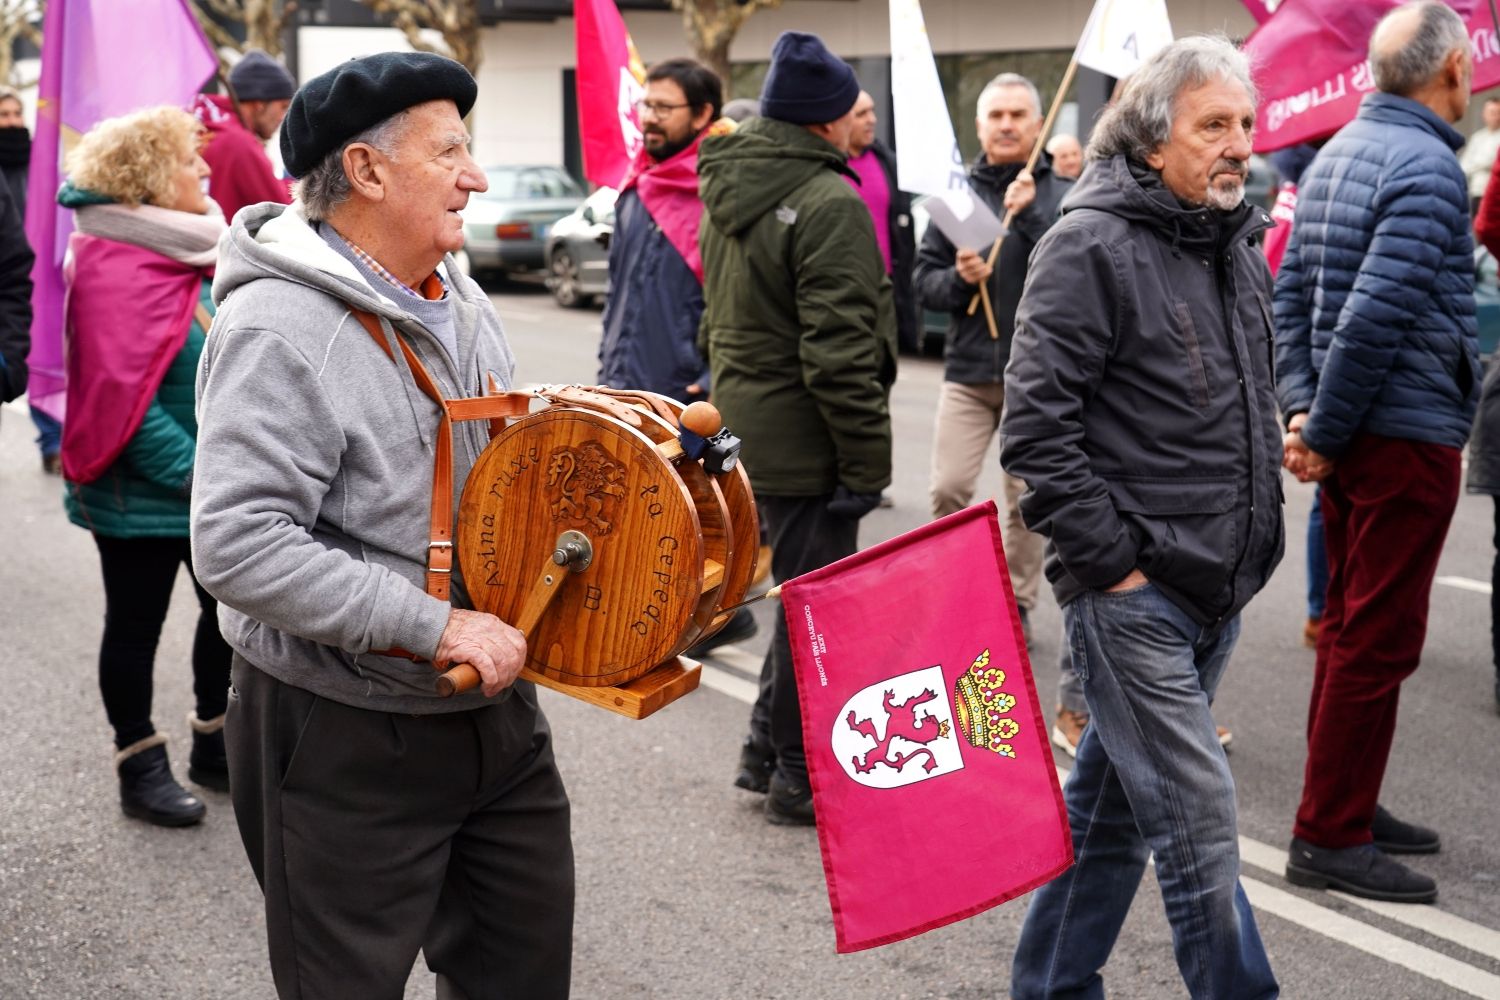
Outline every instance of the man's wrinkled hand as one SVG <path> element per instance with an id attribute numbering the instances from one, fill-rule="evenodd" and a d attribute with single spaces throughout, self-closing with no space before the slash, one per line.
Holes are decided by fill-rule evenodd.
<path id="1" fill-rule="evenodd" d="M 1300 420 L 1295 417 L 1289 423 L 1290 429 L 1283 438 L 1283 466 L 1301 482 L 1319 482 L 1331 475 L 1334 465 L 1332 460 L 1311 450 L 1301 438 L 1300 430 L 1305 421 L 1305 417 Z"/>
<path id="2" fill-rule="evenodd" d="M 959 248 L 956 253 L 955 268 L 960 279 L 971 285 L 978 285 L 989 278 L 993 270 L 983 257 L 974 251 L 964 248 Z"/>
<path id="3" fill-rule="evenodd" d="M 485 697 L 494 697 L 507 688 L 515 681 L 526 661 L 526 641 L 521 632 L 491 614 L 455 608 L 451 611 L 434 656 L 434 664 L 445 670 L 455 663 L 468 662 L 480 675 Z"/>
<path id="4" fill-rule="evenodd" d="M 1003 206 L 1009 214 L 1019 214 L 1033 203 L 1036 193 L 1036 186 L 1032 174 L 1028 171 L 1023 170 L 1007 188 L 1003 200 Z"/>

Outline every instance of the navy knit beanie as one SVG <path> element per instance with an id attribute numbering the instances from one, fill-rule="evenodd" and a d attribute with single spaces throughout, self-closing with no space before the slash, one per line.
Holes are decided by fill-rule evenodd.
<path id="1" fill-rule="evenodd" d="M 297 88 L 296 82 L 289 72 L 263 51 L 252 48 L 230 71 L 229 82 L 236 98 L 241 101 L 272 101 L 290 99 Z"/>
<path id="2" fill-rule="evenodd" d="M 357 135 L 404 110 L 432 100 L 453 100 L 460 116 L 467 115 L 477 99 L 477 84 L 468 71 L 458 62 L 430 52 L 386 52 L 347 61 L 307 82 L 296 92 L 282 126 L 280 141 L 284 164 L 293 178 L 302 178 L 326 156 Z"/>
<path id="3" fill-rule="evenodd" d="M 812 34 L 788 31 L 781 34 L 773 46 L 770 65 L 760 97 L 760 114 L 765 117 L 799 125 L 823 124 L 837 120 L 850 111 L 858 98 L 860 87 L 855 74 L 849 65 L 829 52 L 819 37 Z"/>

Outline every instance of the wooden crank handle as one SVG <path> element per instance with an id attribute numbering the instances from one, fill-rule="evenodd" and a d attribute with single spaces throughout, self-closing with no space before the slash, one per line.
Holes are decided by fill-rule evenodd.
<path id="1" fill-rule="evenodd" d="M 450 668 L 438 677 L 436 684 L 438 695 L 445 698 L 464 691 L 470 690 L 480 685 L 482 679 L 477 669 L 468 663 L 461 663 Z"/>
<path id="2" fill-rule="evenodd" d="M 515 625 L 525 638 L 533 636 L 543 612 L 561 590 L 561 582 L 570 572 L 586 568 L 592 558 L 592 549 L 585 538 L 581 547 L 576 533 L 569 533 L 560 538 L 549 562 L 538 577 Z M 482 679 L 477 669 L 468 663 L 460 663 L 444 671 L 436 681 L 436 691 L 444 698 L 479 687 Z"/>

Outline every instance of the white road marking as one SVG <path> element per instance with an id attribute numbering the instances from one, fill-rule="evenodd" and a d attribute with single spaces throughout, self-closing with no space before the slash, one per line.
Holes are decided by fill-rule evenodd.
<path id="1" fill-rule="evenodd" d="M 757 685 L 721 669 L 717 669 L 708 663 L 704 663 L 700 678 L 700 685 L 716 690 L 747 704 L 754 704 L 757 694 Z M 714 651 L 716 656 L 722 649 Z"/>
<path id="2" fill-rule="evenodd" d="M 1493 1000 L 1500 997 L 1500 977 L 1471 965 L 1311 902 L 1290 892 L 1247 877 L 1242 877 L 1241 882 L 1252 905 L 1259 910 L 1273 914 L 1339 942 L 1415 972 L 1473 996 Z"/>
<path id="3" fill-rule="evenodd" d="M 1369 910 L 1393 922 L 1402 924 L 1452 943 L 1500 962 L 1500 931 L 1485 927 L 1432 906 L 1381 902 L 1337 893 L 1342 901 Z M 1283 872 L 1287 858 L 1287 851 L 1241 836 L 1239 840 L 1242 861 L 1278 876 Z"/>
<path id="4" fill-rule="evenodd" d="M 1492 593 L 1492 585 L 1487 582 L 1456 576 L 1440 576 L 1435 578 L 1435 583 L 1457 589 L 1465 590 L 1488 595 Z"/>
<path id="5" fill-rule="evenodd" d="M 1500 1000 L 1500 976 L 1335 911 L 1276 886 L 1244 874 L 1240 879 L 1253 906 L 1335 941 L 1395 964 L 1475 997 Z M 1390 921 L 1446 941 L 1491 960 L 1500 961 L 1500 932 L 1428 905 L 1382 903 L 1335 892 L 1336 898 L 1374 913 Z M 757 685 L 705 661 L 701 684 L 752 705 L 758 692 Z M 1284 870 L 1287 851 L 1241 836 L 1239 840 L 1242 862 L 1277 876 Z M 759 672 L 761 658 L 731 644 L 715 649 L 708 658 L 753 673 Z M 1059 782 L 1066 782 L 1069 770 L 1058 767 Z"/>
<path id="6" fill-rule="evenodd" d="M 753 677 L 759 678 L 764 658 L 734 645 L 724 645 L 711 652 L 710 657 Z M 751 684 L 752 692 L 749 700 L 753 703 L 755 696 L 755 685 Z"/>

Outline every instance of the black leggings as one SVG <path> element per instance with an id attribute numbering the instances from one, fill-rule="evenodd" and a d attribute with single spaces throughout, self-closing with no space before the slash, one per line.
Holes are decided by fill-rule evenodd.
<path id="1" fill-rule="evenodd" d="M 192 576 L 188 538 L 116 538 L 93 535 L 100 554 L 106 601 L 105 624 L 99 659 L 99 684 L 106 712 L 115 733 L 116 748 L 123 748 L 156 733 L 151 720 L 154 658 L 180 564 L 187 565 Z M 201 610 L 194 638 L 192 657 L 196 716 L 207 721 L 225 713 L 232 651 L 219 632 L 216 601 L 192 578 Z"/>

